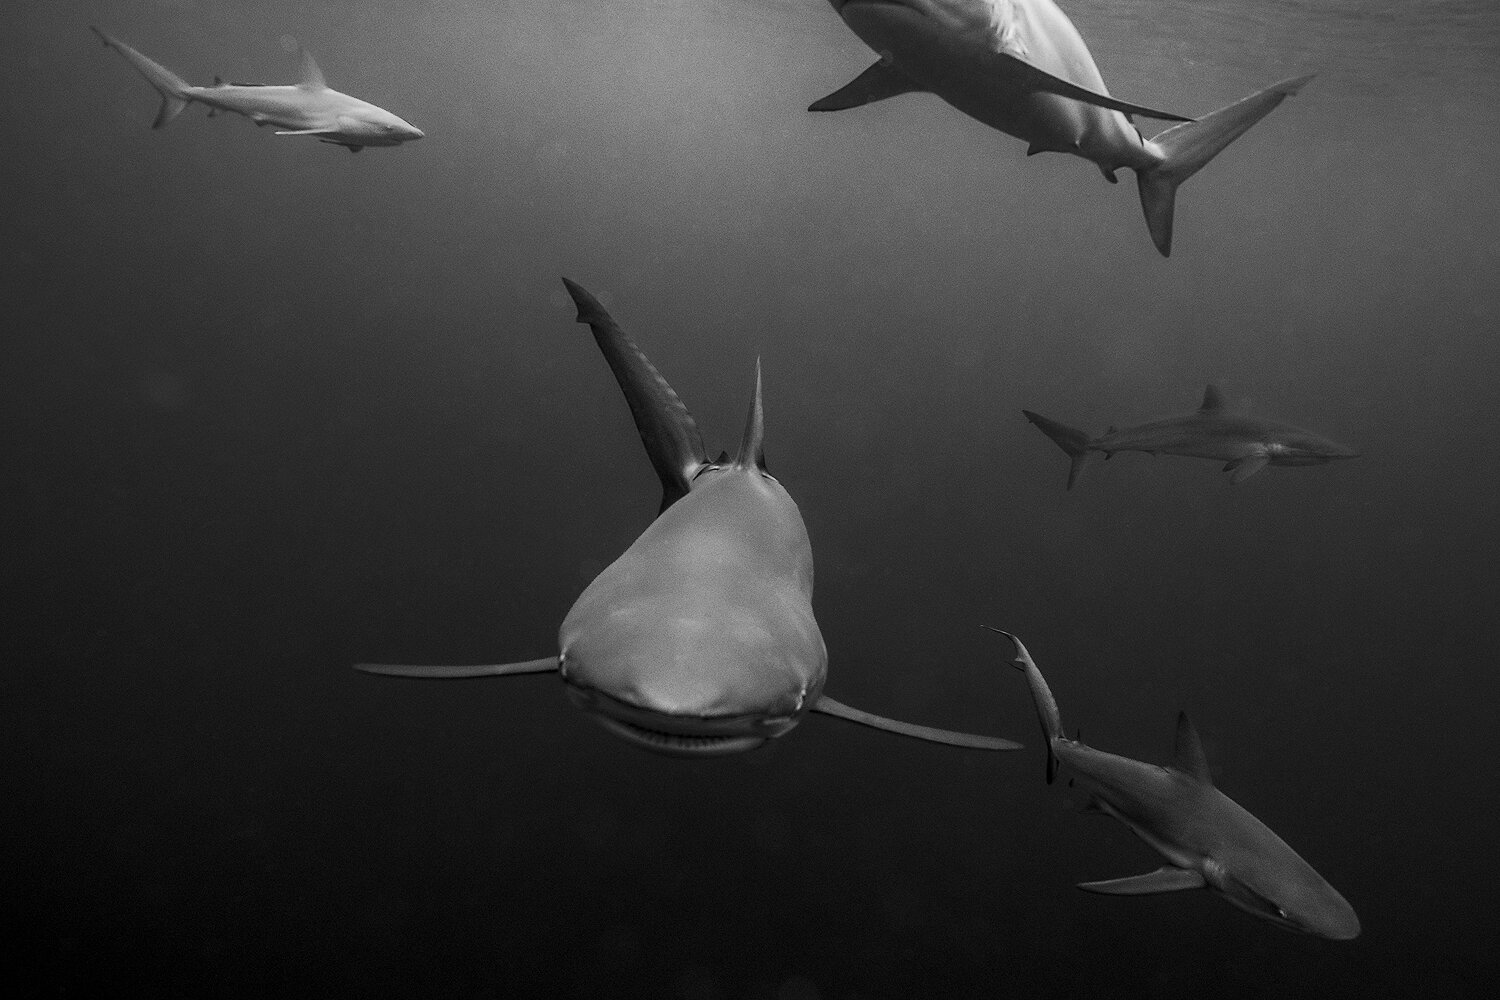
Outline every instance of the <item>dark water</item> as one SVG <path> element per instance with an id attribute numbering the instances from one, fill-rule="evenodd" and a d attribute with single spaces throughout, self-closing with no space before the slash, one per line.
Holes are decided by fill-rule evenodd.
<path id="1" fill-rule="evenodd" d="M 1068 3 L 1115 94 L 1200 114 L 1287 75 L 1321 75 L 1182 190 L 1173 260 L 1152 252 L 1134 194 L 1075 158 L 1040 156 L 920 95 L 833 116 L 802 112 L 872 59 L 827 5 L 809 0 L 613 0 L 311 4 L 167 1 L 23 6 L 0 15 L 3 92 L 5 619 L 0 719 L 12 976 L 46 995 L 779 998 L 1475 995 L 1494 979 L 1496 566 L 1500 17 L 1487 2 Z M 768 750 L 717 761 L 659 759 L 618 742 L 571 708 L 553 678 L 426 686 L 353 675 L 354 660 L 485 661 L 546 655 L 572 597 L 649 522 L 657 489 L 609 373 L 564 301 L 560 273 L 597 291 L 671 378 L 716 448 L 735 444 L 757 354 L 765 364 L 769 462 L 800 503 L 817 553 L 817 610 L 831 652 L 829 694 L 878 712 L 1027 739 L 1028 753 L 992 756 L 918 745 L 815 716 Z M 1290 935 L 1199 892 L 1133 900 L 1086 896 L 1071 883 L 1148 871 L 1159 859 L 1127 831 L 1046 785 L 1027 692 L 979 621 L 1020 632 L 1092 745 L 1161 762 L 1180 706 L 1198 721 L 1221 787 L 1282 834 L 1354 903 L 1366 932 L 1351 944 Z M 1323 469 L 1270 469 L 1238 488 L 1205 462 L 1123 455 L 1065 493 L 1065 457 L 1020 417 L 1022 406 L 1095 430 L 1192 408 L 1210 379 L 1269 415 L 1355 445 L 1366 457 Z M 194 110 L 153 134 L 154 94 L 85 29 L 93 21 L 187 77 L 291 81 L 297 42 L 315 51 L 331 84 L 404 115 L 430 138 L 357 156 Z"/>

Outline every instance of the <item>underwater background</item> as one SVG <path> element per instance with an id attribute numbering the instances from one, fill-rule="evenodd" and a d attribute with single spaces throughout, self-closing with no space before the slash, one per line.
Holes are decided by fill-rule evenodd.
<path id="1" fill-rule="evenodd" d="M 12 3 L 3 15 L 3 448 L 5 579 L 0 725 L 11 978 L 41 995 L 778 998 L 1487 995 L 1496 978 L 1496 754 L 1500 317 L 1500 9 L 1487 1 L 1065 2 L 1116 96 L 1199 115 L 1290 75 L 1319 76 L 1181 189 L 1172 259 L 1152 250 L 1129 172 L 1113 187 L 1081 159 L 1038 155 L 924 94 L 824 116 L 803 109 L 865 69 L 873 55 L 820 0 L 459 0 L 335 2 Z M 354 661 L 491 662 L 549 655 L 570 602 L 652 519 L 660 493 L 616 385 L 561 287 L 564 273 L 596 293 L 674 384 L 714 450 L 735 447 L 761 358 L 769 466 L 799 503 L 813 542 L 831 696 L 888 716 L 1022 739 L 1025 753 L 984 754 L 916 743 L 816 715 L 765 749 L 726 759 L 674 760 L 628 747 L 574 709 L 550 676 L 428 685 L 356 675 Z M 1275 829 L 1354 904 L 1365 933 L 1344 944 L 1286 933 L 1203 892 L 1134 898 L 1088 896 L 1073 883 L 1147 872 L 1161 860 L 1122 825 L 1082 814 L 1079 795 L 1043 783 L 1043 749 L 1024 681 L 985 622 L 1020 634 L 1090 745 L 1166 763 L 1179 707 L 1201 730 L 1219 787 Z M 1194 409 L 1211 380 L 1259 414 L 1323 433 L 1364 453 L 1326 468 L 1268 469 L 1239 487 L 1204 461 L 1124 454 L 1065 492 L 1067 458 L 1020 415 L 1023 406 L 1092 432 Z M 429 138 L 357 155 L 194 109 L 152 133 L 157 95 L 86 29 L 93 22 L 187 78 L 294 82 L 300 44 L 316 54 L 331 86 L 401 114 Z"/>

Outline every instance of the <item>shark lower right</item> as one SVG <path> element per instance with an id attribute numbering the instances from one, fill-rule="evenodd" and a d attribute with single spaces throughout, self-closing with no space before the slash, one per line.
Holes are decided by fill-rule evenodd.
<path id="1" fill-rule="evenodd" d="M 1106 753 L 1066 737 L 1054 697 L 1025 646 L 1011 633 L 983 626 L 1008 638 L 1015 646 L 1014 665 L 1025 672 L 1047 746 L 1047 782 L 1052 783 L 1061 765 L 1068 768 L 1077 784 L 1091 794 L 1090 808 L 1119 820 L 1168 861 L 1167 865 L 1143 875 L 1079 884 L 1081 889 L 1102 894 L 1140 895 L 1206 887 L 1239 908 L 1283 928 L 1341 941 L 1358 937 L 1361 924 L 1351 905 L 1280 837 L 1214 786 L 1199 736 L 1184 712 L 1178 716 L 1174 765 L 1160 766 Z"/>
<path id="2" fill-rule="evenodd" d="M 684 756 L 722 755 L 754 749 L 792 729 L 808 712 L 820 712 L 909 737 L 975 749 L 1015 750 L 1021 745 L 1001 738 L 956 733 L 889 719 L 846 706 L 822 693 L 827 673 L 827 651 L 811 607 L 814 560 L 798 505 L 765 467 L 759 365 L 755 395 L 737 457 L 710 461 L 693 418 L 655 367 L 591 294 L 564 278 L 581 322 L 588 324 L 623 393 L 664 492 L 660 512 L 643 534 L 580 594 L 559 629 L 557 655 L 518 663 L 466 666 L 356 665 L 363 672 L 393 676 L 444 679 L 555 672 L 564 680 L 571 700 L 615 735 L 651 751 Z"/>

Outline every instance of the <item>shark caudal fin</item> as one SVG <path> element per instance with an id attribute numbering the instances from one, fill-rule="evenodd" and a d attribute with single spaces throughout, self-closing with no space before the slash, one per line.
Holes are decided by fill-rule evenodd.
<path id="1" fill-rule="evenodd" d="M 1195 121 L 1177 125 L 1152 138 L 1151 143 L 1158 147 L 1164 158 L 1160 164 L 1136 173 L 1142 206 L 1153 242 L 1163 256 L 1171 256 L 1175 194 L 1178 187 L 1227 146 L 1279 105 L 1285 98 L 1294 94 L 1313 77 L 1309 75 L 1282 81 Z"/>
<path id="2" fill-rule="evenodd" d="M 131 47 L 106 34 L 92 24 L 90 28 L 106 47 L 115 49 L 160 93 L 162 102 L 151 128 L 159 129 L 179 115 L 192 100 L 188 95 L 191 85 L 172 72 Z"/>
<path id="3" fill-rule="evenodd" d="M 566 277 L 564 283 L 578 310 L 577 321 L 588 324 L 626 399 L 638 431 L 663 488 L 662 511 L 688 493 L 692 476 L 706 461 L 706 451 L 695 422 L 675 392 L 636 344 L 618 325 L 593 295 Z"/>
<path id="4" fill-rule="evenodd" d="M 1060 764 L 1053 749 L 1053 740 L 1066 738 L 1063 729 L 1057 704 L 1041 673 L 1018 637 L 1003 630 L 986 625 L 981 627 L 1005 636 L 1014 644 L 1016 657 L 1010 662 L 1025 673 L 1032 693 L 1035 710 L 1043 733 L 1047 751 L 1046 780 L 1049 785 L 1054 781 Z"/>
<path id="5" fill-rule="evenodd" d="M 1067 487 L 1070 491 L 1078 480 L 1091 453 L 1090 448 L 1091 440 L 1086 433 L 1047 418 L 1028 410 L 1023 410 L 1023 415 L 1044 433 L 1070 457 L 1070 465 Z"/>
<path id="6" fill-rule="evenodd" d="M 761 367 L 760 360 L 757 356 L 755 393 L 747 419 L 740 447 L 734 462 L 735 466 L 744 467 L 754 466 L 762 470 L 766 468 L 763 447 L 763 413 Z"/>

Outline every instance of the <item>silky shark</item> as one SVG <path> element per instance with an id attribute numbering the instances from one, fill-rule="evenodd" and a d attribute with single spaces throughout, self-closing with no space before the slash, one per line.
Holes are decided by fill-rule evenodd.
<path id="1" fill-rule="evenodd" d="M 880 60 L 846 86 L 809 106 L 811 111 L 839 111 L 910 92 L 929 91 L 979 121 L 1028 143 L 1027 153 L 1066 152 L 1094 162 L 1112 184 L 1116 170 L 1126 167 L 1136 170 L 1140 198 L 1152 240 L 1163 257 L 1171 255 L 1175 190 L 1225 147 L 1300 88 L 1311 76 L 1284 80 L 1197 120 L 1110 98 L 1086 44 L 1068 17 L 1050 0 L 831 0 L 832 5 L 854 33 L 880 55 Z M 1146 140 L 1132 123 L 1131 114 L 1179 123 Z"/>
<path id="2" fill-rule="evenodd" d="M 1186 456 L 1223 461 L 1234 485 L 1244 481 L 1268 465 L 1296 466 L 1324 464 L 1334 460 L 1358 457 L 1357 452 L 1317 434 L 1274 421 L 1251 417 L 1227 406 L 1217 387 L 1208 385 L 1198 411 L 1121 429 L 1111 428 L 1097 438 L 1025 409 L 1022 414 L 1067 453 L 1071 460 L 1067 488 L 1072 489 L 1091 453 L 1102 452 L 1107 459 L 1117 452 L 1130 451 Z"/>
<path id="3" fill-rule="evenodd" d="M 258 126 L 277 125 L 277 135 L 310 135 L 324 142 L 343 146 L 356 153 L 366 146 L 393 146 L 424 137 L 424 133 L 397 116 L 374 105 L 329 88 L 312 55 L 303 49 L 301 81 L 294 85 L 229 84 L 217 78 L 211 86 L 194 86 L 129 46 L 90 25 L 106 47 L 114 48 L 161 94 L 161 106 L 151 128 L 162 128 L 194 101 L 207 105 L 210 117 L 223 110 L 249 117 Z"/>
<path id="4" fill-rule="evenodd" d="M 1046 780 L 1052 784 L 1060 766 L 1067 766 L 1075 782 L 1091 795 L 1090 810 L 1118 819 L 1170 863 L 1144 875 L 1079 884 L 1086 891 L 1118 895 L 1141 895 L 1207 887 L 1240 908 L 1284 928 L 1338 940 L 1354 939 L 1361 931 L 1359 920 L 1350 904 L 1271 829 L 1215 788 L 1199 736 L 1184 712 L 1178 716 L 1174 765 L 1160 766 L 1106 753 L 1065 736 L 1055 698 L 1024 645 L 1011 633 L 991 628 L 1010 639 L 1017 653 L 1013 663 L 1026 674 L 1048 750 Z"/>
<path id="5" fill-rule="evenodd" d="M 823 694 L 828 655 L 812 609 L 813 557 L 799 508 L 781 484 L 766 471 L 759 363 L 755 394 L 737 456 L 710 461 L 693 418 L 651 362 L 590 293 L 564 278 L 581 322 L 588 324 L 625 397 L 663 490 L 662 509 L 644 533 L 581 593 L 559 628 L 558 655 L 519 663 L 454 667 L 360 664 L 355 669 L 382 675 L 441 679 L 558 672 L 572 701 L 614 734 L 646 749 L 674 755 L 720 755 L 753 749 L 792 729 L 808 712 L 818 712 L 919 739 L 977 749 L 1014 750 L 1021 745 L 1004 739 L 950 732 L 884 718 L 845 705 Z"/>

